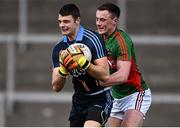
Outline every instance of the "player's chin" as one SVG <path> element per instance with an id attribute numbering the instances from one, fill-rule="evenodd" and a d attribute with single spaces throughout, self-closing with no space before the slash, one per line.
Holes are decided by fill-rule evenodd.
<path id="1" fill-rule="evenodd" d="M 68 35 L 70 33 L 67 31 L 61 31 L 62 35 Z"/>
<path id="2" fill-rule="evenodd" d="M 104 29 L 98 29 L 98 33 L 100 34 L 104 34 L 105 33 Z"/>

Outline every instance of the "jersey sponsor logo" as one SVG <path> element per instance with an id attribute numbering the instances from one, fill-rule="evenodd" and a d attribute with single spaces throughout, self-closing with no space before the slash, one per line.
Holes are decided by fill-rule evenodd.
<path id="1" fill-rule="evenodd" d="M 90 89 L 86 83 L 85 81 L 81 80 L 78 81 L 82 83 L 81 84 L 88 93 L 90 90 Z"/>
<path id="2" fill-rule="evenodd" d="M 112 56 L 111 50 L 107 49 L 107 53 L 108 57 L 107 55 L 109 65 L 110 67 L 110 69 L 117 69 L 116 58 L 115 60 Z"/>
<path id="3" fill-rule="evenodd" d="M 117 69 L 117 67 L 116 60 L 115 60 L 111 57 L 106 57 L 108 58 L 108 62 L 111 69 Z"/>

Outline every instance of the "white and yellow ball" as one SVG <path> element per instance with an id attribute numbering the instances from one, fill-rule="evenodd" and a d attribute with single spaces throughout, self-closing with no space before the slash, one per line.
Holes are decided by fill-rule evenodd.
<path id="1" fill-rule="evenodd" d="M 81 43 L 75 43 L 75 44 L 72 44 L 72 45 L 77 46 L 81 49 L 84 55 L 86 57 L 87 60 L 91 61 L 92 58 L 92 54 L 88 46 L 84 44 Z M 71 46 L 71 45 L 70 46 Z"/>

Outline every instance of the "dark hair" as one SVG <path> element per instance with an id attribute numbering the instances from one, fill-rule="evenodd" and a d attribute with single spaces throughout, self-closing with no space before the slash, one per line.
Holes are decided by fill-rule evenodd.
<path id="1" fill-rule="evenodd" d="M 64 5 L 59 11 L 59 14 L 63 16 L 65 16 L 72 15 L 72 16 L 74 19 L 75 21 L 79 16 L 80 18 L 80 13 L 78 8 L 75 4 L 71 3 L 69 4 Z"/>
<path id="2" fill-rule="evenodd" d="M 113 18 L 115 17 L 119 18 L 120 14 L 120 8 L 114 4 L 110 3 L 106 3 L 98 7 L 98 10 L 104 11 L 102 10 L 107 10 L 112 14 Z"/>

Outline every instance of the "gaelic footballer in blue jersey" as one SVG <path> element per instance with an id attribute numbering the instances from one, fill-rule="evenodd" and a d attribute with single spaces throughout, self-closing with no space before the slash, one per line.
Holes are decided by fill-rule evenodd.
<path id="1" fill-rule="evenodd" d="M 99 127 L 103 126 L 106 122 L 109 116 L 112 105 L 112 98 L 109 91 L 109 88 L 100 86 L 98 85 L 102 82 L 105 82 L 109 76 L 109 70 L 108 61 L 106 56 L 106 52 L 103 40 L 101 38 L 96 32 L 87 29 L 80 25 L 81 20 L 79 10 L 77 6 L 73 4 L 67 4 L 62 7 L 59 12 L 59 18 L 58 16 L 59 25 L 61 32 L 64 37 L 53 47 L 52 56 L 53 65 L 52 80 L 52 84 L 53 90 L 59 92 L 64 87 L 66 80 L 69 75 L 72 75 L 72 81 L 74 90 L 74 94 L 72 100 L 72 108 L 69 119 L 70 121 L 70 126 L 79 127 Z M 70 45 L 75 43 L 82 43 L 86 45 L 91 50 L 92 56 L 91 62 L 82 57 L 77 59 L 79 60 L 74 60 L 67 50 Z M 75 67 L 82 67 L 80 69 Z M 58 59 L 61 58 L 61 61 Z M 59 62 L 63 61 L 63 63 Z"/>

